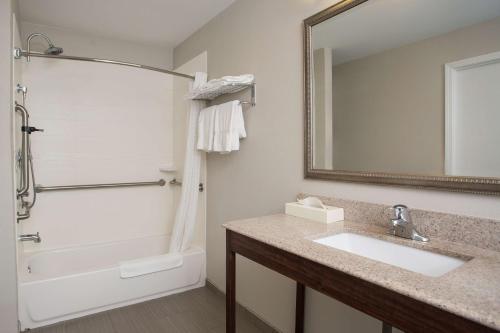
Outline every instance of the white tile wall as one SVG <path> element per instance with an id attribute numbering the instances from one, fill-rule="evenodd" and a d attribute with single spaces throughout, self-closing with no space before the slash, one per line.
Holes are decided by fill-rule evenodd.
<path id="1" fill-rule="evenodd" d="M 173 86 L 172 77 L 165 74 L 113 65 L 70 61 L 32 58 L 30 64 L 24 61 L 23 70 L 24 82 L 28 87 L 27 105 L 32 126 L 43 128 L 46 132 L 32 134 L 32 146 L 37 184 L 60 185 L 158 180 L 163 177 L 167 180 L 168 175 L 160 172 L 158 168 L 173 161 Z M 21 223 L 24 233 L 40 231 L 43 241 L 40 245 L 25 244 L 26 249 L 58 248 L 99 242 L 103 242 L 170 233 L 174 215 L 173 189 L 169 185 L 162 187 L 128 188 L 46 193 L 39 194 L 37 203 L 32 212 L 32 218 Z"/>

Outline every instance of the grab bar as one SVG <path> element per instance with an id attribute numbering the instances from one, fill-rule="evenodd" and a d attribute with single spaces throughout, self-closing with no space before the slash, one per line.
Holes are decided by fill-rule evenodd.
<path id="1" fill-rule="evenodd" d="M 170 185 L 181 186 L 182 186 L 182 181 L 179 181 L 175 178 L 173 178 L 169 183 Z M 203 192 L 204 190 L 204 185 L 203 183 L 199 183 L 198 190 L 199 188 L 199 192 Z"/>
<path id="2" fill-rule="evenodd" d="M 21 115 L 21 119 L 23 131 L 22 130 L 21 149 L 21 163 L 20 161 L 21 168 L 20 187 L 17 191 L 17 197 L 21 197 L 27 195 L 29 188 L 30 183 L 29 174 L 29 168 L 28 161 L 29 157 L 28 146 L 28 138 L 29 132 L 23 129 L 29 128 L 29 114 L 25 107 L 15 102 L 15 112 L 19 112 Z"/>
<path id="3" fill-rule="evenodd" d="M 38 193 L 52 191 L 78 190 L 95 189 L 110 188 L 127 187 L 150 186 L 164 186 L 167 182 L 163 179 L 159 179 L 161 180 L 150 182 L 138 182 L 120 183 L 98 184 L 77 185 L 55 186 L 48 186 L 36 185 L 34 190 Z"/>

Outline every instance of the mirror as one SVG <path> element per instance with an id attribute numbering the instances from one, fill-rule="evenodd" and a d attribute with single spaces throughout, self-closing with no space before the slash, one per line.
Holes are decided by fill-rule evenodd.
<path id="1" fill-rule="evenodd" d="M 496 193 L 500 191 L 500 0 L 345 0 L 305 20 L 305 48 L 306 146 L 305 157 L 306 177 L 363 182 L 445 188 L 462 191 Z"/>

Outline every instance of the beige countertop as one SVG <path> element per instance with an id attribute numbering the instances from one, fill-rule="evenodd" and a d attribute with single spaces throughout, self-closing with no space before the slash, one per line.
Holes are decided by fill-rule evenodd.
<path id="1" fill-rule="evenodd" d="M 343 222 L 332 223 L 328 225 L 283 214 L 274 215 L 231 222 L 224 224 L 225 228 L 292 253 L 363 279 L 376 284 L 493 328 L 500 330 L 500 252 L 482 249 L 468 245 L 441 240 L 435 238 L 426 244 L 395 237 L 389 234 L 389 230 L 373 225 L 363 223 Z M 408 246 L 453 256 L 468 260 L 465 264 L 439 277 L 430 277 L 313 242 L 312 240 L 347 231 L 377 238 Z"/>

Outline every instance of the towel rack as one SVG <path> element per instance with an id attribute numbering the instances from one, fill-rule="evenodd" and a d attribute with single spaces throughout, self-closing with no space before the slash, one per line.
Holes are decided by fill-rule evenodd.
<path id="1" fill-rule="evenodd" d="M 179 181 L 175 178 L 174 178 L 168 183 L 171 185 L 178 186 L 182 186 L 182 181 Z M 199 187 L 199 192 L 203 192 L 204 191 L 204 187 L 203 183 L 199 183 L 198 189 Z"/>
<path id="2" fill-rule="evenodd" d="M 249 104 L 253 107 L 257 106 L 256 105 L 256 84 L 255 82 L 251 84 L 251 100 L 249 101 L 240 101 L 240 104 Z"/>
<path id="3" fill-rule="evenodd" d="M 240 101 L 240 104 L 248 104 L 252 106 L 256 106 L 256 82 L 251 83 L 244 83 L 246 84 L 238 83 L 234 83 L 226 84 L 217 89 L 212 91 L 202 92 L 192 98 L 192 99 L 197 100 L 212 100 L 220 96 L 227 94 L 232 94 L 243 90 L 251 87 L 251 101 Z"/>
<path id="4" fill-rule="evenodd" d="M 38 193 L 52 191 L 80 190 L 93 189 L 111 188 L 126 187 L 153 186 L 164 186 L 167 182 L 163 179 L 157 181 L 147 182 L 138 182 L 118 183 L 96 184 L 75 185 L 55 186 L 49 186 L 35 185 L 35 192 Z"/>

